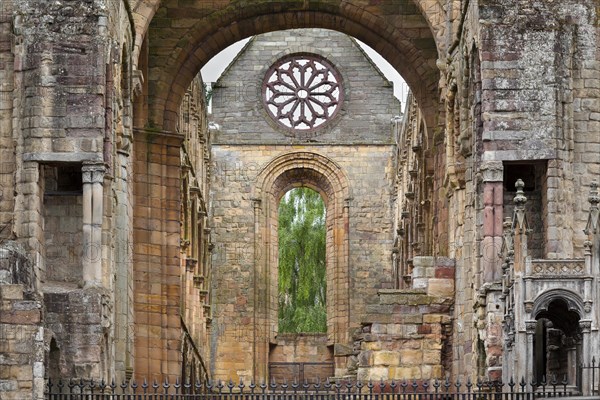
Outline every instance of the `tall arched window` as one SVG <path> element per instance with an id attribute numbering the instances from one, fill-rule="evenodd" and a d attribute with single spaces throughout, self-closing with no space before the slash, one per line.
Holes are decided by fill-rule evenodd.
<path id="1" fill-rule="evenodd" d="M 326 276 L 326 210 L 324 202 L 319 193 L 309 188 L 301 187 L 289 190 L 281 199 L 278 210 L 278 238 L 279 242 L 278 285 L 278 331 L 282 333 L 326 333 L 327 329 L 326 295 L 327 291 Z"/>

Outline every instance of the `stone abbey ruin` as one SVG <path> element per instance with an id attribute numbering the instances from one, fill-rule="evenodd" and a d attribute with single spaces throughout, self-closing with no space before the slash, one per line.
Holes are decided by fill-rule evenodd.
<path id="1" fill-rule="evenodd" d="M 600 360 L 600 3 L 596 0 L 59 0 L 3 0 L 0 4 L 0 399 L 44 399 L 47 381 L 153 379 L 174 381 L 331 379 L 341 381 L 426 381 L 434 379 L 541 382 L 555 375 L 577 394 L 598 395 L 600 371 L 592 374 L 587 366 Z M 326 327 L 323 332 L 284 333 L 279 330 L 279 203 L 289 190 L 300 186 L 316 190 L 325 204 Z M 202 66 L 228 45 L 252 37 L 216 83 L 207 86 L 199 73 Z M 404 77 L 411 91 L 404 105 L 394 97 L 392 86 L 355 39 L 372 47 Z"/>

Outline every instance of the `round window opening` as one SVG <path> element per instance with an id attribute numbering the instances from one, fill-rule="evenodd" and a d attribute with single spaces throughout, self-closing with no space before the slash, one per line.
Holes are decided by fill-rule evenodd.
<path id="1" fill-rule="evenodd" d="M 343 101 L 343 90 L 341 84 L 341 75 L 328 61 L 316 55 L 306 54 L 296 54 L 284 58 L 278 61 L 268 70 L 263 83 L 263 102 L 268 113 L 276 122 L 289 130 L 297 132 L 310 132 L 322 126 L 333 119 L 339 110 Z"/>

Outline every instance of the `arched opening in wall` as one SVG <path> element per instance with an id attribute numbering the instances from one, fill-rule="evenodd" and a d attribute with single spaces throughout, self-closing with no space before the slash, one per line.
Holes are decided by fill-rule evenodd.
<path id="1" fill-rule="evenodd" d="M 320 154 L 305 152 L 289 152 L 271 161 L 258 175 L 256 185 L 260 190 L 257 194 L 255 206 L 255 232 L 259 232 L 255 246 L 255 264 L 254 301 L 257 306 L 253 340 L 255 375 L 289 381 L 322 380 L 334 376 L 334 363 L 333 348 L 336 343 L 346 343 L 349 324 L 348 219 L 347 210 L 344 206 L 349 196 L 347 178 L 338 165 Z M 297 283 L 305 300 L 302 308 L 296 312 L 285 308 L 289 302 L 290 275 L 280 263 L 291 258 L 294 265 L 307 260 L 312 264 L 305 269 L 297 265 L 297 275 L 305 274 L 311 285 Z M 303 248 L 285 226 L 294 221 L 301 240 L 309 236 L 313 239 L 312 249 Z M 313 216 L 299 210 L 304 203 L 311 203 Z M 283 319 L 287 312 L 291 324 Z"/>
<path id="2" fill-rule="evenodd" d="M 47 364 L 46 374 L 49 381 L 56 384 L 63 378 L 61 375 L 61 352 L 57 345 L 56 341 L 53 337 L 50 342 Z"/>
<path id="3" fill-rule="evenodd" d="M 309 187 L 297 187 L 286 192 L 281 198 L 278 209 L 278 263 L 277 267 L 278 281 L 278 315 L 276 344 L 271 346 L 269 358 L 269 376 L 277 381 L 290 380 L 313 382 L 325 379 L 333 375 L 333 359 L 331 350 L 327 345 L 327 249 L 332 246 L 331 239 L 327 244 L 326 206 L 320 194 Z"/>
<path id="4" fill-rule="evenodd" d="M 326 213 L 324 201 L 317 192 L 309 188 L 293 188 L 283 196 L 278 207 L 278 239 L 279 251 L 278 274 L 278 333 L 327 333 L 326 321 L 326 228 L 325 223 Z"/>
<path id="5" fill-rule="evenodd" d="M 533 345 L 533 355 L 534 377 L 536 382 L 550 382 L 554 380 L 560 383 L 566 382 L 569 386 L 579 387 L 581 383 L 577 376 L 577 366 L 581 364 L 582 334 L 579 325 L 580 317 L 578 313 L 569 308 L 568 303 L 564 300 L 559 298 L 551 301 L 546 309 L 540 311 L 536 316 L 536 324 Z"/>

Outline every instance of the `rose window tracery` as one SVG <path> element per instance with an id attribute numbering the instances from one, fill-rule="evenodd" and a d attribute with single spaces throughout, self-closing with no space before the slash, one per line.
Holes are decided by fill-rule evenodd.
<path id="1" fill-rule="evenodd" d="M 275 121 L 289 130 L 300 131 L 310 131 L 322 126 L 333 118 L 339 110 L 343 100 L 343 92 L 340 73 L 326 60 L 316 55 L 296 54 L 280 60 L 268 70 L 263 85 L 263 102 L 268 113 Z"/>

